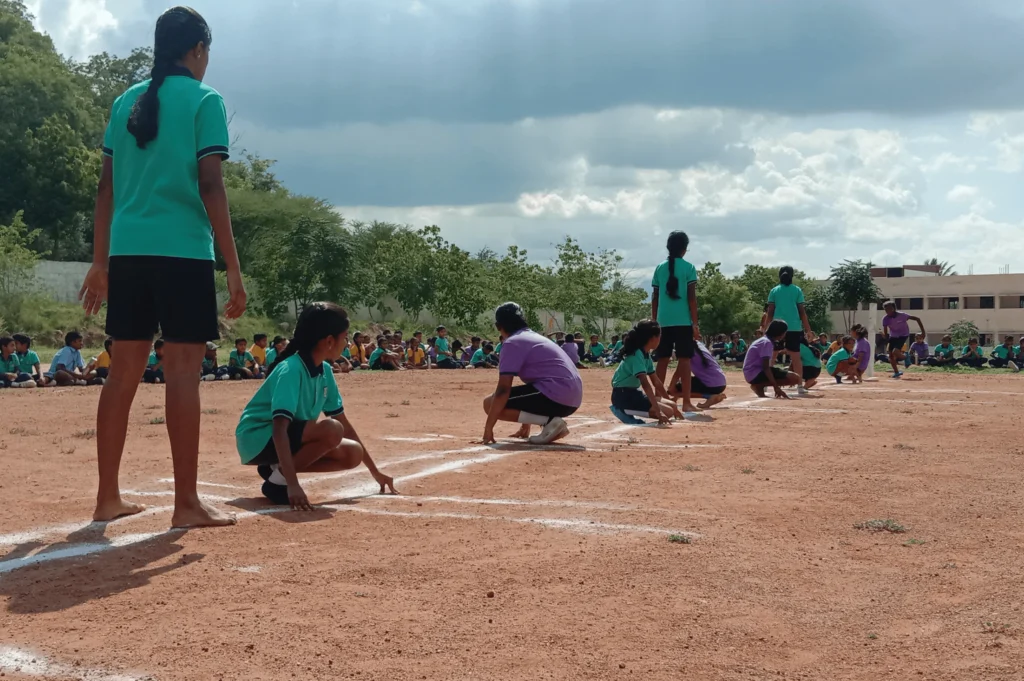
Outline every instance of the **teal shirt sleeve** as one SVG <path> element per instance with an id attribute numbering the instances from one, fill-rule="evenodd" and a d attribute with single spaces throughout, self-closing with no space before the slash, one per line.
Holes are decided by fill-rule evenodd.
<path id="1" fill-rule="evenodd" d="M 301 377 L 300 372 L 296 370 L 293 363 L 286 362 L 279 365 L 271 374 L 270 380 L 274 381 L 271 403 L 272 418 L 280 416 L 293 420 L 299 403 L 299 391 L 301 383 Z"/>
<path id="2" fill-rule="evenodd" d="M 114 154 L 114 126 L 118 124 L 116 113 L 121 102 L 122 95 L 116 99 L 112 107 L 107 127 L 106 126 L 102 147 L 102 151 L 103 155 L 112 158 Z"/>
<path id="3" fill-rule="evenodd" d="M 484 360 L 484 353 L 482 349 L 477 349 L 474 353 L 471 359 L 472 364 L 482 363 Z"/>
<path id="4" fill-rule="evenodd" d="M 326 416 L 331 417 L 335 416 L 344 412 L 343 401 L 338 388 L 336 380 L 333 373 L 330 368 L 325 366 L 324 371 L 325 384 L 327 391 L 327 396 L 324 403 L 323 412 Z"/>
<path id="5" fill-rule="evenodd" d="M 647 375 L 651 375 L 655 374 L 655 369 L 653 361 L 650 355 L 645 356 L 645 372 Z"/>
<path id="6" fill-rule="evenodd" d="M 196 151 L 197 159 L 201 159 L 211 155 L 220 155 L 225 161 L 229 156 L 228 152 L 230 143 L 228 128 L 226 108 L 222 97 L 216 91 L 210 91 L 204 97 L 196 113 L 195 126 Z"/>
<path id="7" fill-rule="evenodd" d="M 681 279 L 687 286 L 691 283 L 696 283 L 698 279 L 697 275 L 697 271 L 694 265 L 688 261 L 686 261 L 688 268 L 685 274 L 685 280 Z"/>

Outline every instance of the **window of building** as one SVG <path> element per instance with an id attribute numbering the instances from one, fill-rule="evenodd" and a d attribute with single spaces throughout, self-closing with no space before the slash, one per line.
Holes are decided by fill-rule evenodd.
<path id="1" fill-rule="evenodd" d="M 908 309 L 915 310 L 924 310 L 924 300 L 923 296 L 918 298 L 910 298 Z"/>
<path id="2" fill-rule="evenodd" d="M 980 309 L 995 309 L 995 296 L 982 296 L 979 301 L 980 305 Z"/>
<path id="3" fill-rule="evenodd" d="M 886 278 L 900 278 L 904 276 L 904 271 L 901 267 L 899 268 L 887 268 L 886 273 Z"/>
<path id="4" fill-rule="evenodd" d="M 954 310 L 959 309 L 959 299 L 955 298 L 945 298 L 946 304 L 945 309 Z"/>
<path id="5" fill-rule="evenodd" d="M 1023 295 L 1019 297 L 1019 306 L 1020 308 L 1024 308 L 1024 295 Z"/>

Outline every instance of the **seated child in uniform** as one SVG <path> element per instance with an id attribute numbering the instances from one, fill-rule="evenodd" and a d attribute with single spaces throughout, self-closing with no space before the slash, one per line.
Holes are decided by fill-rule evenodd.
<path id="1" fill-rule="evenodd" d="M 1014 361 L 1015 357 L 1014 348 L 1014 340 L 1012 336 L 1006 336 L 1002 345 L 995 347 L 992 352 L 992 358 L 989 363 L 993 368 L 1009 368 L 1016 373 L 1020 370 L 1020 366 Z"/>
<path id="2" fill-rule="evenodd" d="M 475 351 L 470 362 L 470 366 L 479 369 L 492 369 L 497 367 L 490 359 L 493 355 L 494 345 L 488 341 Z"/>
<path id="3" fill-rule="evenodd" d="M 719 359 L 723 358 L 726 353 L 728 344 L 724 334 L 717 334 L 712 342 L 711 351 L 713 356 Z"/>
<path id="4" fill-rule="evenodd" d="M 32 338 L 24 334 L 14 334 L 13 337 L 20 365 L 20 372 L 29 374 L 31 379 L 40 387 L 48 385 L 49 381 L 41 371 L 40 359 L 37 353 L 31 349 Z"/>
<path id="5" fill-rule="evenodd" d="M 871 362 L 873 361 L 871 345 L 867 338 L 868 333 L 867 328 L 862 325 L 858 324 L 853 327 L 854 335 L 856 339 L 856 347 L 854 355 L 858 360 L 858 377 L 862 382 L 863 376 Z"/>
<path id="6" fill-rule="evenodd" d="M 605 345 L 601 343 L 597 334 L 592 334 L 590 337 L 590 344 L 589 349 L 586 355 L 583 359 L 587 362 L 594 363 L 599 363 L 602 359 L 606 350 Z"/>
<path id="7" fill-rule="evenodd" d="M 401 365 L 400 358 L 392 352 L 387 349 L 387 340 L 383 335 L 377 337 L 377 347 L 371 354 L 369 358 L 369 369 L 374 370 L 394 371 L 401 369 Z"/>
<path id="8" fill-rule="evenodd" d="M 250 379 L 261 378 L 260 369 L 256 362 L 254 357 L 247 349 L 247 340 L 244 338 L 237 338 L 235 342 L 235 349 L 230 352 L 228 368 L 229 370 L 229 377 L 233 380 Z"/>
<path id="9" fill-rule="evenodd" d="M 229 378 L 229 367 L 219 366 L 218 351 L 219 347 L 212 341 L 206 343 L 206 349 L 203 361 L 202 360 L 201 380 L 205 381 L 226 380 Z"/>
<path id="10" fill-rule="evenodd" d="M 256 333 L 253 338 L 253 344 L 251 352 L 256 364 L 261 368 L 265 368 L 267 364 L 267 349 L 269 344 L 267 334 L 263 333 Z"/>
<path id="11" fill-rule="evenodd" d="M 906 357 L 906 366 L 914 365 L 919 366 L 926 364 L 929 358 L 929 346 L 926 340 L 926 336 L 919 332 L 915 337 L 915 342 L 911 345 Z"/>
<path id="12" fill-rule="evenodd" d="M 271 347 L 267 350 L 264 367 L 265 373 L 268 368 L 284 350 L 287 346 L 288 340 L 281 336 L 275 336 L 271 343 Z"/>
<path id="13" fill-rule="evenodd" d="M 983 351 L 980 346 L 978 338 L 970 338 L 967 346 L 965 346 L 961 352 L 960 364 L 976 368 L 982 368 L 989 362 L 984 356 Z"/>
<path id="14" fill-rule="evenodd" d="M 661 339 L 661 326 L 654 320 L 645 320 L 637 323 L 627 335 L 624 344 L 623 357 L 612 377 L 611 409 L 619 419 L 628 423 L 636 421 L 635 416 L 628 412 L 642 412 L 664 424 L 669 424 L 672 418 L 685 418 L 657 375 L 650 353 L 656 349 Z"/>
<path id="15" fill-rule="evenodd" d="M 471 345 L 467 348 L 465 348 L 461 358 L 465 366 L 472 366 L 474 356 L 481 347 L 482 339 L 478 336 L 473 336 L 470 341 Z"/>
<path id="16" fill-rule="evenodd" d="M 775 320 L 770 323 L 763 336 L 757 339 L 748 347 L 743 366 L 744 377 L 757 397 L 765 397 L 765 387 L 772 386 L 776 398 L 790 399 L 783 388 L 787 386 L 798 386 L 802 378 L 794 373 L 775 366 L 776 346 L 785 339 L 789 327 L 783 320 Z"/>
<path id="17" fill-rule="evenodd" d="M 243 410 L 236 432 L 237 447 L 243 465 L 257 466 L 257 472 L 263 480 L 262 493 L 275 505 L 289 505 L 295 510 L 313 510 L 299 482 L 298 473 L 323 473 L 353 469 L 364 463 L 382 492 L 397 493 L 392 479 L 378 470 L 362 441 L 345 415 L 342 399 L 329 363 L 336 360 L 347 345 L 348 315 L 343 309 L 330 303 L 314 303 L 303 311 L 298 320 L 293 341 L 282 353 L 272 372 Z"/>
<path id="18" fill-rule="evenodd" d="M 82 334 L 72 331 L 65 335 L 65 346 L 56 353 L 49 370 L 45 375 L 48 383 L 52 381 L 59 386 L 86 386 L 88 382 L 84 373 L 85 365 L 81 353 L 81 349 L 84 343 Z"/>
<path id="19" fill-rule="evenodd" d="M 727 361 L 742 363 L 745 357 L 747 349 L 747 345 L 738 332 L 733 332 L 729 342 L 724 345 L 724 359 Z"/>
<path id="20" fill-rule="evenodd" d="M 21 364 L 16 352 L 16 345 L 14 339 L 10 337 L 0 337 L 0 388 L 35 388 L 36 384 L 29 374 L 21 371 Z"/>
<path id="21" fill-rule="evenodd" d="M 349 347 L 353 369 L 368 369 L 368 356 L 365 342 L 366 336 L 360 332 L 356 332 L 351 338 Z"/>
<path id="22" fill-rule="evenodd" d="M 831 353 L 826 366 L 827 373 L 835 378 L 837 383 L 842 383 L 844 376 L 850 379 L 852 384 L 860 381 L 858 370 L 859 360 L 855 357 L 856 347 L 856 339 L 851 336 L 847 336 L 842 339 L 840 348 Z"/>
<path id="23" fill-rule="evenodd" d="M 146 369 L 143 375 L 143 382 L 151 384 L 158 384 L 164 382 L 163 362 L 163 350 L 165 343 L 163 339 L 157 339 L 153 345 L 153 350 L 150 354 Z"/>
<path id="24" fill-rule="evenodd" d="M 431 366 L 427 358 L 426 352 L 422 344 L 416 342 L 415 337 L 407 345 L 405 353 L 406 367 L 410 369 L 419 370 L 429 370 Z"/>
<path id="25" fill-rule="evenodd" d="M 944 335 L 940 344 L 934 347 L 932 356 L 928 358 L 927 362 L 928 366 L 937 367 L 951 366 L 957 364 L 957 360 L 955 354 L 955 349 L 952 343 L 952 339 L 950 335 Z"/>
<path id="26" fill-rule="evenodd" d="M 112 352 L 114 341 L 111 337 L 104 340 L 104 350 L 88 364 L 85 371 L 88 380 L 97 382 L 102 385 L 109 375 L 109 370 L 112 359 Z"/>

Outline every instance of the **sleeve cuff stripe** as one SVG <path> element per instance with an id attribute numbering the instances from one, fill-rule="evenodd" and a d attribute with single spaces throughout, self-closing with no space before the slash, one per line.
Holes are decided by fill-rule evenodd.
<path id="1" fill-rule="evenodd" d="M 336 410 L 328 411 L 324 412 L 326 416 L 330 417 L 338 415 L 344 413 L 344 407 L 343 407 Z"/>
<path id="2" fill-rule="evenodd" d="M 211 146 L 201 149 L 197 153 L 197 159 L 201 159 L 210 155 L 219 154 L 225 158 L 229 157 L 227 146 L 219 145 Z"/>
<path id="3" fill-rule="evenodd" d="M 106 146 L 102 147 L 102 151 L 103 155 L 110 157 L 114 157 L 114 153 L 112 149 Z"/>
<path id="4" fill-rule="evenodd" d="M 282 417 L 286 418 L 289 420 L 294 420 L 294 415 L 287 410 L 280 409 L 273 412 L 273 418 Z"/>

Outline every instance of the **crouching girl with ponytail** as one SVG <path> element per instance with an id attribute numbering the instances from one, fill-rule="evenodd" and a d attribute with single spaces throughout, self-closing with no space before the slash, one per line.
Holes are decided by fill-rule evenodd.
<path id="1" fill-rule="evenodd" d="M 274 504 L 289 505 L 296 510 L 308 510 L 312 508 L 298 480 L 297 473 L 312 472 L 320 473 L 347 470 L 364 463 L 384 494 L 387 489 L 396 494 L 392 478 L 381 473 L 376 467 L 359 436 L 345 415 L 343 403 L 330 364 L 338 359 L 347 346 L 349 319 L 345 309 L 330 303 L 314 303 L 303 311 L 298 320 L 294 337 L 269 367 L 267 378 L 243 411 L 236 432 L 236 443 L 243 465 L 255 465 L 263 480 L 262 493 Z M 326 420 L 318 421 L 320 414 L 328 416 Z"/>

